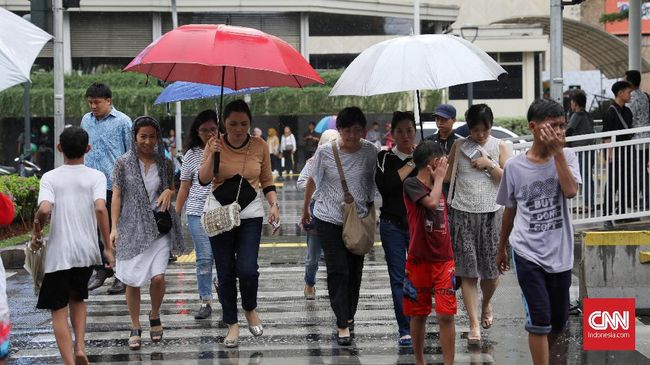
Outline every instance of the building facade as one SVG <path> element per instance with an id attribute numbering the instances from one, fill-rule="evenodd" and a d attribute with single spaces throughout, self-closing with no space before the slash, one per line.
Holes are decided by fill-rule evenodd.
<path id="1" fill-rule="evenodd" d="M 412 33 L 413 2 L 401 0 L 278 0 L 269 1 L 248 0 L 177 0 L 178 24 L 215 24 L 222 23 L 255 28 L 282 38 L 301 52 L 316 69 L 344 68 L 360 52 L 371 45 L 384 40 Z M 170 0 L 118 0 L 112 1 L 82 0 L 79 8 L 69 8 L 64 12 L 65 70 L 90 70 L 95 66 L 111 64 L 124 66 L 153 40 L 172 29 Z M 455 21 L 459 8 L 450 1 L 423 0 L 420 7 L 421 27 L 423 33 L 441 33 Z M 30 12 L 30 3 L 26 0 L 0 0 L 0 5 L 21 15 Z M 52 63 L 52 47 L 50 43 L 43 51 L 39 60 L 41 64 Z"/>

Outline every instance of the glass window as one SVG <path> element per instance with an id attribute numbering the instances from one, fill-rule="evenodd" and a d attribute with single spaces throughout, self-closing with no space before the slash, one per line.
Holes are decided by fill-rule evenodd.
<path id="1" fill-rule="evenodd" d="M 310 36 L 350 36 L 373 35 L 409 35 L 413 26 L 412 19 L 404 18 L 378 17 L 341 14 L 309 13 L 309 32 Z"/>
<path id="2" fill-rule="evenodd" d="M 359 54 L 310 54 L 310 63 L 313 68 L 318 69 L 338 69 L 347 67 L 357 56 Z"/>
<path id="3" fill-rule="evenodd" d="M 501 65 L 509 74 L 500 76 L 499 81 L 485 81 L 473 83 L 473 95 L 474 99 L 517 99 L 522 98 L 522 65 Z M 451 100 L 460 100 L 467 99 L 467 88 L 466 84 L 449 87 L 449 95 Z"/>
<path id="4" fill-rule="evenodd" d="M 507 52 L 503 53 L 499 53 L 499 62 L 504 63 L 515 63 L 515 62 L 519 63 L 523 61 L 523 53 L 521 52 Z"/>

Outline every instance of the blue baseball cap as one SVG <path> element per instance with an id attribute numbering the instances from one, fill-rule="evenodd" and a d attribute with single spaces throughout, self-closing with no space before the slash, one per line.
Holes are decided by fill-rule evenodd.
<path id="1" fill-rule="evenodd" d="M 441 104 L 436 107 L 434 114 L 434 116 L 438 116 L 442 117 L 446 119 L 452 119 L 456 117 L 456 111 L 455 107 L 449 104 Z"/>

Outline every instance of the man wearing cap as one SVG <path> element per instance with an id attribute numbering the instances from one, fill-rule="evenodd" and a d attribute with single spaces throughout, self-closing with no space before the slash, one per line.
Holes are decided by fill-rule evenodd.
<path id="1" fill-rule="evenodd" d="M 446 154 L 449 154 L 454 143 L 459 137 L 453 133 L 453 126 L 456 121 L 456 111 L 455 107 L 449 104 L 439 104 L 435 110 L 434 115 L 438 131 L 437 133 L 426 138 L 440 144 L 443 148 Z"/>
<path id="2" fill-rule="evenodd" d="M 447 155 L 450 153 L 452 147 L 457 139 L 462 138 L 454 133 L 453 126 L 456 121 L 456 111 L 455 107 L 449 104 L 441 104 L 436 107 L 434 114 L 435 119 L 438 130 L 438 132 L 433 135 L 426 138 L 440 144 Z M 445 197 L 448 197 L 450 183 L 443 183 L 443 193 Z"/>

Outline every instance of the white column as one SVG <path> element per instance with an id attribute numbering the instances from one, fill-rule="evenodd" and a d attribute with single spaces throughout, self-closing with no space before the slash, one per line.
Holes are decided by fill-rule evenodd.
<path id="1" fill-rule="evenodd" d="M 413 14 L 414 12 L 413 21 L 414 21 L 413 26 L 413 35 L 420 35 L 420 0 L 415 0 L 414 5 Z M 413 90 L 413 106 L 414 114 L 416 125 L 421 127 L 421 114 L 422 112 L 419 108 L 419 100 L 417 90 Z M 421 128 L 420 135 L 423 140 L 423 132 Z"/>
<path id="2" fill-rule="evenodd" d="M 53 14 L 53 31 L 54 35 L 53 56 L 54 65 L 53 69 L 54 87 L 54 146 L 58 145 L 59 141 L 59 137 L 64 128 L 65 111 L 64 88 L 64 47 L 63 24 L 63 13 L 62 0 L 53 0 L 52 4 Z M 61 153 L 55 152 L 55 167 L 60 167 L 63 163 L 63 157 Z"/>
<path id="3" fill-rule="evenodd" d="M 70 25 L 70 13 L 67 11 L 63 11 L 63 37 L 64 41 L 63 48 L 63 61 L 64 72 L 67 76 L 72 72 L 71 41 L 70 34 L 71 36 Z"/>
<path id="4" fill-rule="evenodd" d="M 641 71 L 641 0 L 630 0 L 629 3 L 629 45 L 629 52 L 628 69 Z"/>
<path id="5" fill-rule="evenodd" d="M 175 102 L 175 128 L 176 150 L 177 154 L 182 151 L 182 117 L 181 102 Z M 172 16 L 173 28 L 178 27 L 178 20 L 177 13 L 176 0 L 171 0 L 172 12 Z"/>
<path id="6" fill-rule="evenodd" d="M 152 13 L 152 40 L 155 40 L 162 36 L 162 28 L 161 13 L 157 12 L 153 12 L 155 13 Z"/>
<path id="7" fill-rule="evenodd" d="M 300 13 L 300 51 L 302 56 L 309 62 L 309 46 L 308 42 L 309 38 L 309 13 L 304 13 Z"/>
<path id="8" fill-rule="evenodd" d="M 561 104 L 563 95 L 563 72 L 562 68 L 563 46 L 563 37 L 562 0 L 551 0 L 550 15 L 550 72 L 551 86 L 550 93 L 551 99 L 556 101 Z"/>

